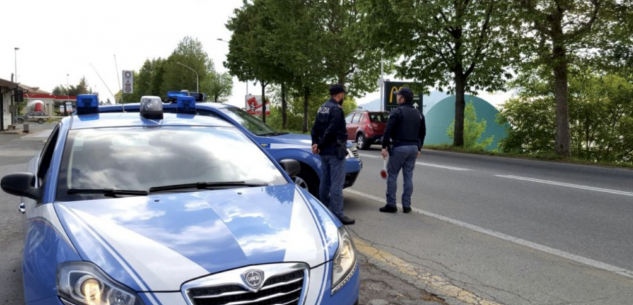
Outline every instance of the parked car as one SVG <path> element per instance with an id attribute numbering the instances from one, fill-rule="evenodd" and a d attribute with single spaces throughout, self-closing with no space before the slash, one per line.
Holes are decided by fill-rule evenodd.
<path id="1" fill-rule="evenodd" d="M 295 183 L 317 197 L 321 178 L 321 161 L 319 157 L 311 152 L 311 139 L 310 135 L 284 133 L 276 131 L 272 128 L 240 108 L 226 104 L 214 103 L 197 103 L 196 108 L 197 113 L 223 119 L 235 126 L 261 146 L 276 160 L 290 159 L 298 161 L 301 166 L 301 171 L 295 178 Z M 349 187 L 354 184 L 362 168 L 362 163 L 356 147 L 352 142 L 348 140 L 347 147 L 348 151 L 346 156 L 345 169 L 346 174 L 344 187 Z M 98 109 L 103 113 L 124 110 L 130 112 L 139 112 L 139 104 L 127 104 L 123 105 L 102 106 Z M 175 112 L 177 108 L 175 103 L 164 103 L 164 112 Z"/>
<path id="2" fill-rule="evenodd" d="M 294 159 L 275 162 L 265 150 L 236 127 L 222 119 L 195 114 L 195 107 L 178 107 L 176 113 L 163 113 L 160 99 L 146 99 L 137 113 L 98 113 L 98 97 L 78 95 L 76 114 L 62 120 L 53 130 L 41 153 L 30 161 L 25 172 L 4 176 L 0 183 L 3 191 L 21 198 L 20 211 L 25 214 L 26 225 L 22 269 L 26 305 L 132 305 L 279 304 L 298 305 L 357 304 L 360 289 L 359 266 L 353 241 L 349 233 L 329 210 L 305 190 L 296 186 L 291 178 L 301 170 Z"/>
<path id="3" fill-rule="evenodd" d="M 364 150 L 368 149 L 372 144 L 381 142 L 386 126 L 387 121 L 389 116 L 389 112 L 375 112 L 364 110 L 357 110 L 346 116 L 346 126 L 348 134 L 348 139 L 356 142 L 358 148 Z"/>
<path id="4" fill-rule="evenodd" d="M 40 124 L 42 124 L 50 117 L 47 115 L 42 111 L 33 111 L 28 113 L 21 117 L 18 117 L 16 121 L 17 121 L 18 125 L 24 123 L 24 121 L 32 122 L 36 122 Z"/>

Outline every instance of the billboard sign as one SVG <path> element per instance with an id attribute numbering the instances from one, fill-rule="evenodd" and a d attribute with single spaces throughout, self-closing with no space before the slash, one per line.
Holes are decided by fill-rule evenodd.
<path id="1" fill-rule="evenodd" d="M 252 115 L 261 115 L 262 113 L 262 108 L 263 108 L 261 95 L 249 95 L 247 96 L 246 97 L 246 107 L 245 107 L 247 112 Z M 268 98 L 267 97 L 266 106 L 266 115 L 270 115 L 270 102 Z"/>
<path id="2" fill-rule="evenodd" d="M 390 111 L 398 107 L 397 103 L 396 94 L 401 88 L 406 87 L 412 89 L 414 93 L 413 102 L 413 107 L 417 109 L 422 113 L 423 105 L 423 98 L 422 84 L 418 83 L 400 82 L 386 81 L 384 82 L 385 90 L 385 94 L 383 102 L 384 108 L 382 108 L 386 111 Z"/>

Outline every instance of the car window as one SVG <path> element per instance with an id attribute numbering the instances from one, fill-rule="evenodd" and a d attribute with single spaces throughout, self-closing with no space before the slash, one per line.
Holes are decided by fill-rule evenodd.
<path id="1" fill-rule="evenodd" d="M 258 118 L 251 115 L 245 111 L 239 108 L 235 107 L 220 108 L 219 110 L 223 113 L 227 115 L 234 120 L 254 134 L 260 136 L 271 135 L 278 134 L 275 130 L 267 125 Z"/>
<path id="2" fill-rule="evenodd" d="M 370 113 L 369 115 L 372 122 L 386 123 L 388 120 L 389 114 L 387 113 Z"/>
<path id="3" fill-rule="evenodd" d="M 59 134 L 59 123 L 52 131 L 48 139 L 41 152 L 39 161 L 37 177 L 38 179 L 38 186 L 42 186 L 45 184 L 50 166 L 50 165 Z"/>
<path id="4" fill-rule="evenodd" d="M 352 121 L 352 123 L 359 123 L 360 119 L 362 115 L 362 114 L 359 113 L 355 115 Z"/>
<path id="5" fill-rule="evenodd" d="M 69 189 L 115 189 L 148 191 L 151 187 L 202 182 L 225 182 L 242 181 L 246 183 L 276 185 L 287 183 L 283 175 L 266 155 L 249 139 L 241 132 L 235 128 L 217 127 L 165 127 L 155 128 L 127 127 L 71 130 L 66 143 L 59 176 L 57 199 L 63 201 L 105 198 L 99 194 L 68 194 Z"/>
<path id="6" fill-rule="evenodd" d="M 346 123 L 351 123 L 352 119 L 354 115 L 354 113 L 350 114 L 345 118 Z"/>

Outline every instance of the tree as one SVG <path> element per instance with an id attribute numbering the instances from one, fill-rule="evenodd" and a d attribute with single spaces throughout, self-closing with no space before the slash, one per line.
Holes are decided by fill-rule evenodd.
<path id="1" fill-rule="evenodd" d="M 512 27 L 515 21 L 515 14 L 510 8 L 511 1 L 482 0 L 478 1 L 460 0 L 359 0 L 363 16 L 362 21 L 366 38 L 377 48 L 384 50 L 386 56 L 393 58 L 403 58 L 397 68 L 398 75 L 421 82 L 425 86 L 439 86 L 441 91 L 445 87 L 456 93 L 455 124 L 453 146 L 464 146 L 464 125 L 465 93 L 481 90 L 493 91 L 504 89 L 504 77 L 512 77 L 505 69 L 513 57 L 511 45 Z"/>
<path id="2" fill-rule="evenodd" d="M 494 140 L 494 135 L 480 141 L 482 134 L 486 131 L 487 121 L 483 119 L 477 123 L 477 116 L 475 108 L 472 102 L 468 102 L 465 108 L 464 131 L 464 148 L 470 149 L 483 150 L 491 144 Z M 448 137 L 452 139 L 454 138 L 454 127 L 455 121 L 453 121 L 447 130 Z"/>
<path id="3" fill-rule="evenodd" d="M 54 88 L 52 94 L 58 96 L 76 96 L 80 94 L 88 94 L 92 92 L 91 89 L 88 88 L 88 84 L 85 78 L 86 77 L 82 77 L 79 83 L 75 86 L 70 84 L 68 88 L 67 87 L 63 85 L 59 85 Z"/>
<path id="4" fill-rule="evenodd" d="M 554 92 L 556 104 L 556 121 L 555 152 L 562 156 L 571 156 L 571 139 L 569 121 L 569 112 L 568 71 L 570 62 L 573 62 L 574 58 L 582 56 L 582 49 L 586 49 L 592 45 L 593 26 L 600 21 L 608 0 L 518 0 L 521 15 L 524 21 L 521 31 L 523 35 L 522 42 L 528 57 L 528 64 L 546 65 L 554 75 Z"/>
<path id="5" fill-rule="evenodd" d="M 226 101 L 231 94 L 233 86 L 233 81 L 231 75 L 228 73 L 224 73 L 220 74 L 214 71 L 209 73 L 208 74 L 201 86 L 202 91 L 209 95 L 210 100 L 217 103 Z"/>
<path id="6" fill-rule="evenodd" d="M 204 50 L 201 42 L 196 39 L 186 36 L 179 44 L 163 65 L 164 73 L 162 76 L 163 80 L 161 87 L 161 95 L 166 98 L 166 92 L 176 90 L 186 89 L 190 91 L 196 91 L 197 82 L 202 83 L 205 79 L 208 73 L 214 71 L 213 63 L 209 58 L 207 54 Z M 185 67 L 186 65 L 195 71 L 196 73 Z M 196 74 L 199 76 L 197 81 Z"/>

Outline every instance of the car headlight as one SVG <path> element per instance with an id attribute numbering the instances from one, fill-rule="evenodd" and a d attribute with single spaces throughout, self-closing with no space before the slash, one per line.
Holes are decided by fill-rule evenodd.
<path id="1" fill-rule="evenodd" d="M 356 258 L 355 247 L 349 234 L 345 228 L 341 227 L 338 232 L 339 238 L 339 245 L 333 262 L 332 283 L 332 295 L 339 291 L 354 275 L 356 268 Z"/>
<path id="2" fill-rule="evenodd" d="M 71 305 L 75 304 L 80 305 L 143 305 L 142 300 L 137 296 L 135 292 L 112 279 L 106 274 L 93 264 L 86 262 L 71 262 L 59 264 L 57 277 L 57 283 L 58 293 L 64 304 Z"/>

